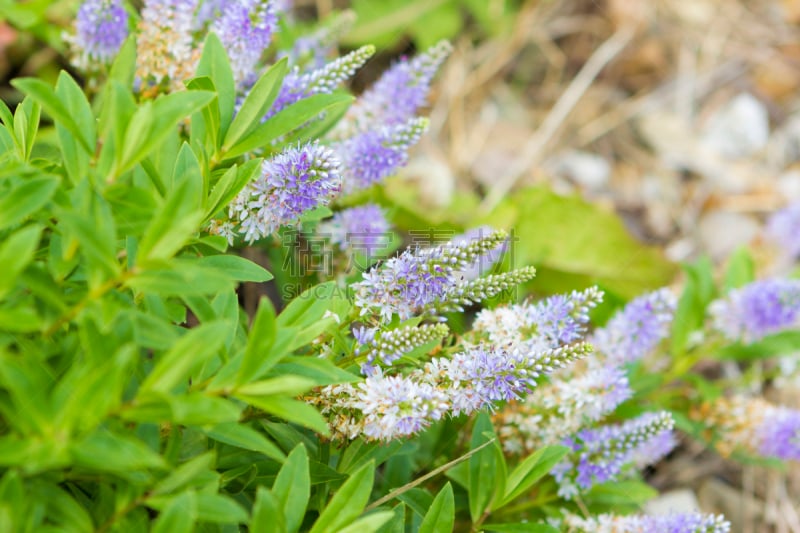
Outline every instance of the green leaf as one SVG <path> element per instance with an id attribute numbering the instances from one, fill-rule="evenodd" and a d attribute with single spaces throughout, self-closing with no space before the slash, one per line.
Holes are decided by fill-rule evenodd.
<path id="1" fill-rule="evenodd" d="M 220 210 L 229 204 L 251 179 L 253 175 L 260 167 L 262 159 L 251 159 L 240 167 L 234 165 L 227 170 L 213 187 L 209 196 L 206 202 L 206 212 L 204 221 L 208 221 Z"/>
<path id="2" fill-rule="evenodd" d="M 506 524 L 484 524 L 483 529 L 488 532 L 507 533 L 559 533 L 559 529 L 547 524 L 525 523 L 508 523 Z"/>
<path id="3" fill-rule="evenodd" d="M 120 176 L 132 168 L 163 143 L 181 121 L 208 104 L 216 97 L 215 93 L 207 91 L 181 91 L 162 96 L 153 102 L 148 101 L 141 105 L 133 115 L 126 129 L 123 144 L 119 151 L 114 176 Z"/>
<path id="4" fill-rule="evenodd" d="M 685 286 L 678 303 L 672 324 L 671 337 L 671 354 L 676 355 L 684 353 L 691 333 L 701 328 L 705 320 L 706 308 L 713 298 L 715 291 L 713 276 L 713 266 L 707 257 L 702 257 L 692 265 L 683 265 L 687 276 Z"/>
<path id="5" fill-rule="evenodd" d="M 747 247 L 741 246 L 729 257 L 725 277 L 725 287 L 726 291 L 743 286 L 755 280 L 755 267 L 753 259 Z"/>
<path id="6" fill-rule="evenodd" d="M 125 41 L 114 59 L 109 72 L 109 81 L 114 80 L 123 86 L 128 87 L 133 86 L 135 76 L 136 62 L 136 35 L 130 35 Z"/>
<path id="7" fill-rule="evenodd" d="M 380 47 L 389 47 L 412 26 L 417 22 L 423 21 L 433 25 L 436 21 L 431 18 L 431 11 L 452 0 L 386 0 L 379 2 L 372 2 L 368 0 L 354 0 L 352 6 L 356 13 L 358 24 L 348 33 L 343 41 L 351 45 L 365 43 L 372 43 Z"/>
<path id="8" fill-rule="evenodd" d="M 213 470 L 215 459 L 214 454 L 209 452 L 194 457 L 179 466 L 166 477 L 157 483 L 153 488 L 151 492 L 152 495 L 160 495 L 173 494 L 191 485 L 199 485 L 214 481 L 220 476 Z"/>
<path id="9" fill-rule="evenodd" d="M 57 82 L 55 92 L 62 100 L 68 104 L 69 109 L 73 111 L 73 117 L 80 128 L 88 132 L 89 138 L 93 147 L 96 143 L 96 124 L 91 108 L 83 93 L 72 78 L 62 73 Z M 63 164 L 72 183 L 76 184 L 87 178 L 91 154 L 81 148 L 72 133 L 62 125 L 57 124 L 56 129 L 62 156 Z"/>
<path id="10" fill-rule="evenodd" d="M 361 514 L 369 499 L 374 479 L 374 463 L 370 462 L 357 471 L 344 483 L 321 513 L 309 533 L 337 533 Z"/>
<path id="11" fill-rule="evenodd" d="M 197 506 L 197 494 L 193 491 L 187 491 L 171 499 L 169 503 L 159 514 L 153 525 L 152 533 L 188 533 L 192 532 L 198 515 Z"/>
<path id="12" fill-rule="evenodd" d="M 59 214 L 60 223 L 72 238 L 76 239 L 82 253 L 85 258 L 90 272 L 97 275 L 97 280 L 93 280 L 95 284 L 100 281 L 118 276 L 121 271 L 121 267 L 116 257 L 117 252 L 116 243 L 116 230 L 110 206 L 100 199 L 92 207 L 90 212 L 63 212 Z"/>
<path id="13" fill-rule="evenodd" d="M 509 503 L 528 490 L 554 467 L 563 457 L 569 453 L 569 448 L 557 445 L 539 449 L 528 457 L 515 468 L 508 476 L 505 493 L 500 503 L 494 507 L 495 510 Z"/>
<path id="14" fill-rule="evenodd" d="M 305 447 L 301 444 L 292 450 L 278 474 L 274 483 L 272 490 L 282 514 L 285 518 L 286 531 L 293 533 L 300 529 L 310 496 L 310 479 L 308 457 Z"/>
<path id="15" fill-rule="evenodd" d="M 594 503 L 599 503 L 611 506 L 618 506 L 625 505 L 640 506 L 647 501 L 658 496 L 658 491 L 641 481 L 631 480 L 624 480 L 594 485 L 585 497 L 590 501 Z"/>
<path id="16" fill-rule="evenodd" d="M 50 483 L 39 481 L 28 485 L 28 498 L 33 502 L 40 502 L 45 509 L 42 511 L 56 531 L 84 532 L 89 533 L 95 531 L 91 517 L 84 507 L 77 502 L 74 497 L 64 490 Z"/>
<path id="17" fill-rule="evenodd" d="M 29 161 L 38 131 L 41 109 L 37 102 L 28 97 L 23 100 L 22 104 L 18 106 L 14 118 L 15 124 L 14 128 L 20 148 L 20 155 L 22 160 Z"/>
<path id="18" fill-rule="evenodd" d="M 42 227 L 38 225 L 31 225 L 17 231 L 6 238 L 4 242 L 0 243 L 0 265 L 3 265 L 3 274 L 0 278 L 0 299 L 8 293 L 14 286 L 17 277 L 31 261 L 41 238 Z"/>
<path id="19" fill-rule="evenodd" d="M 227 321 L 217 321 L 202 324 L 190 330 L 176 342 L 172 348 L 160 357 L 150 373 L 141 385 L 139 393 L 141 395 L 149 391 L 160 392 L 168 392 L 183 382 L 187 381 L 191 373 L 201 366 L 204 362 L 216 355 L 224 342 L 224 338 L 230 325 Z"/>
<path id="20" fill-rule="evenodd" d="M 350 443 L 341 455 L 336 469 L 340 472 L 349 474 L 356 470 L 371 460 L 378 466 L 384 463 L 390 457 L 397 453 L 402 448 L 403 443 L 399 441 L 392 441 L 386 444 L 382 443 L 367 442 L 361 439 L 357 439 L 350 442 Z"/>
<path id="21" fill-rule="evenodd" d="M 345 115 L 353 101 L 351 100 L 344 100 L 327 108 L 323 114 L 308 122 L 299 128 L 291 132 L 281 139 L 280 146 L 285 146 L 297 143 L 304 143 L 324 137 Z"/>
<path id="22" fill-rule="evenodd" d="M 190 142 L 193 146 L 202 144 L 206 152 L 210 154 L 216 154 L 221 144 L 220 135 L 220 111 L 217 97 L 215 98 L 198 113 L 192 115 L 190 127 Z M 191 90 L 208 91 L 216 93 L 216 88 L 213 82 L 209 77 L 202 76 L 193 78 L 186 83 L 187 88 Z"/>
<path id="23" fill-rule="evenodd" d="M 591 204 L 576 196 L 561 196 L 543 187 L 534 187 L 516 193 L 503 202 L 487 219 L 480 221 L 496 227 L 514 227 L 512 253 L 514 265 L 537 265 L 537 276 L 532 285 L 546 293 L 564 291 L 597 283 L 615 294 L 628 298 L 638 296 L 643 292 L 664 286 L 671 281 L 675 272 L 675 266 L 665 259 L 660 248 L 643 246 L 631 236 L 617 215 Z"/>
<path id="24" fill-rule="evenodd" d="M 143 347 L 154 349 L 163 350 L 169 349 L 178 339 L 182 329 L 155 315 L 134 310 L 129 310 L 127 315 L 133 326 L 134 335 L 134 339 L 136 343 Z"/>
<path id="25" fill-rule="evenodd" d="M 340 299 L 345 299 L 341 289 L 337 286 L 335 281 L 331 281 L 311 287 L 292 300 L 283 310 L 278 317 L 277 322 L 279 328 L 296 326 L 302 328 L 310 326 L 318 322 L 329 308 L 330 302 Z"/>
<path id="26" fill-rule="evenodd" d="M 346 527 L 338 531 L 338 533 L 375 533 L 395 516 L 392 511 L 379 511 L 360 518 Z"/>
<path id="27" fill-rule="evenodd" d="M 94 470 L 114 472 L 125 472 L 153 468 L 159 469 L 167 467 L 162 457 L 154 452 L 142 442 L 127 435 L 122 435 L 103 429 L 98 429 L 97 431 L 85 438 L 71 445 L 71 454 L 76 465 Z"/>
<path id="28" fill-rule="evenodd" d="M 58 187 L 60 179 L 56 176 L 47 174 L 43 174 L 36 176 L 15 180 L 11 188 L 6 190 L 0 198 L 0 230 L 20 223 L 26 218 L 39 211 L 48 203 Z"/>
<path id="29" fill-rule="evenodd" d="M 297 396 L 315 386 L 314 380 L 290 375 L 283 376 L 266 380 L 247 383 L 236 387 L 236 394 L 258 396 L 275 395 L 279 395 Z"/>
<path id="30" fill-rule="evenodd" d="M 205 40 L 201 57 L 198 63 L 196 76 L 206 76 L 211 79 L 217 91 L 221 129 L 220 134 L 224 136 L 231 122 L 235 105 L 236 89 L 233 74 L 226 50 L 214 32 L 208 32 Z"/>
<path id="31" fill-rule="evenodd" d="M 420 533 L 448 533 L 452 532 L 455 519 L 455 508 L 453 492 L 451 484 L 448 482 L 437 495 L 422 522 L 418 531 Z"/>
<path id="32" fill-rule="evenodd" d="M 304 426 L 326 436 L 331 435 L 326 420 L 321 416 L 317 410 L 305 402 L 282 396 L 252 396 L 236 393 L 234 394 L 237 398 L 253 406 L 291 422 Z"/>
<path id="33" fill-rule="evenodd" d="M 424 489 L 412 488 L 398 495 L 398 499 L 406 505 L 421 518 L 425 516 L 433 503 L 433 497 L 430 492 Z"/>
<path id="34" fill-rule="evenodd" d="M 268 531 L 276 533 L 285 533 L 290 530 L 287 529 L 285 516 L 275 495 L 269 490 L 263 487 L 258 487 L 256 494 L 256 499 L 253 508 L 249 531 L 257 532 L 262 531 Z"/>
<path id="35" fill-rule="evenodd" d="M 380 529 L 381 533 L 405 533 L 405 524 L 406 506 L 402 502 L 393 508 L 393 517 Z"/>
<path id="36" fill-rule="evenodd" d="M 71 117 L 92 149 L 87 153 L 92 156 L 96 144 L 96 121 L 90 105 L 83 91 L 76 81 L 66 71 L 60 71 L 54 93 L 65 105 Z"/>
<path id="37" fill-rule="evenodd" d="M 198 392 L 185 395 L 174 395 L 166 396 L 172 415 L 172 422 L 185 425 L 202 426 L 237 422 L 240 417 L 243 407 L 223 398 L 213 397 Z"/>
<path id="38" fill-rule="evenodd" d="M 137 264 L 142 265 L 171 258 L 182 248 L 197 231 L 203 215 L 202 210 L 192 204 L 188 197 L 195 186 L 188 182 L 184 182 L 171 192 L 148 226 L 139 244 L 137 256 Z"/>
<path id="39" fill-rule="evenodd" d="M 258 452 L 281 463 L 285 458 L 285 456 L 276 445 L 271 442 L 262 434 L 248 426 L 240 423 L 227 423 L 218 425 L 203 431 L 208 437 L 223 443 L 240 448 Z"/>
<path id="40" fill-rule="evenodd" d="M 505 463 L 502 453 L 498 453 L 498 447 L 490 444 L 469 458 L 469 508 L 471 517 L 474 522 L 480 518 L 489 507 L 495 494 L 503 494 L 505 483 Z M 493 426 L 488 415 L 484 412 L 477 417 L 473 428 L 471 442 L 471 449 L 477 448 L 491 439 L 495 438 Z"/>
<path id="41" fill-rule="evenodd" d="M 288 58 L 283 58 L 271 66 L 259 79 L 247 94 L 226 135 L 223 145 L 223 151 L 227 151 L 243 136 L 250 132 L 262 119 L 279 94 L 283 80 L 288 70 Z"/>
<path id="42" fill-rule="evenodd" d="M 770 335 L 750 344 L 733 343 L 723 347 L 714 355 L 718 358 L 725 359 L 733 359 L 743 361 L 749 361 L 789 354 L 796 352 L 800 344 L 800 331 L 796 330 L 786 331 Z"/>
<path id="43" fill-rule="evenodd" d="M 156 294 L 163 296 L 179 296 L 184 297 L 216 294 L 235 289 L 234 284 L 229 278 L 215 269 L 204 268 L 193 261 L 174 259 L 162 268 L 148 268 L 147 270 L 139 271 L 125 282 L 127 286 L 139 291 Z"/>
<path id="44" fill-rule="evenodd" d="M 33 308 L 26 306 L 18 306 L 9 308 L 0 308 L 0 331 L 15 332 L 32 332 L 41 330 L 43 327 L 43 322 L 41 318 Z"/>
<path id="45" fill-rule="evenodd" d="M 233 280 L 237 281 L 256 282 L 265 282 L 273 279 L 272 274 L 262 267 L 252 261 L 236 255 L 230 255 L 223 254 L 203 257 L 196 260 L 200 265 L 216 269 L 225 273 Z"/>
<path id="46" fill-rule="evenodd" d="M 273 374 L 279 375 L 289 374 L 306 377 L 314 381 L 317 386 L 321 386 L 358 381 L 359 377 L 340 368 L 330 361 L 326 359 L 311 358 L 299 356 L 288 356 L 275 366 Z M 283 331 L 279 329 L 279 333 Z"/>
<path id="47" fill-rule="evenodd" d="M 275 312 L 271 302 L 268 298 L 264 297 L 259 302 L 259 306 L 248 337 L 248 341 L 242 361 L 237 374 L 236 385 L 257 379 L 279 361 L 283 354 L 271 350 L 275 340 L 276 332 Z"/>
<path id="48" fill-rule="evenodd" d="M 93 154 L 94 150 L 91 137 L 92 130 L 83 131 L 74 118 L 71 111 L 67 106 L 56 94 L 53 88 L 43 81 L 35 78 L 19 78 L 11 81 L 12 85 L 35 100 L 53 119 L 55 123 L 61 125 L 73 135 L 88 154 Z"/>
<path id="49" fill-rule="evenodd" d="M 208 522 L 224 524 L 237 524 L 247 522 L 248 516 L 245 510 L 234 500 L 228 497 L 218 494 L 201 492 L 197 494 L 198 514 L 198 520 Z"/>
<path id="50" fill-rule="evenodd" d="M 288 106 L 263 123 L 259 125 L 235 144 L 228 151 L 224 153 L 224 157 L 228 159 L 234 158 L 256 149 L 264 147 L 272 141 L 300 127 L 310 120 L 318 116 L 330 108 L 346 102 L 351 102 L 353 97 L 346 94 L 316 94 Z"/>

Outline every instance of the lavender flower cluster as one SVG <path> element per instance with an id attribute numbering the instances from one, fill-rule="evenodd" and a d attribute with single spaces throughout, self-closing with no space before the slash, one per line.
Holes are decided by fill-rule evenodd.
<path id="1" fill-rule="evenodd" d="M 334 438 L 353 439 L 360 436 L 370 440 L 390 440 L 414 435 L 447 415 L 454 416 L 471 413 L 491 406 L 496 402 L 517 399 L 531 391 L 542 376 L 589 354 L 592 348 L 584 342 L 549 350 L 537 350 L 521 348 L 506 349 L 488 346 L 468 347 L 450 357 L 434 358 L 422 367 L 406 374 L 386 375 L 377 370 L 357 385 L 346 384 L 326 387 L 306 400 L 316 405 L 327 419 Z"/>
<path id="2" fill-rule="evenodd" d="M 407 250 L 397 257 L 391 258 L 369 272 L 364 273 L 362 281 L 353 284 L 356 307 L 360 309 L 361 316 L 371 316 L 388 323 L 394 315 L 404 320 L 416 315 L 434 317 L 449 311 L 462 311 L 463 307 L 492 297 L 534 277 L 535 269 L 527 268 L 468 281 L 458 274 L 468 268 L 485 255 L 490 253 L 506 240 L 507 232 L 498 231 L 479 239 L 468 242 L 450 242 L 442 246 L 416 250 Z"/>
<path id="3" fill-rule="evenodd" d="M 281 227 L 297 223 L 303 214 L 327 203 L 335 196 L 341 185 L 340 163 L 331 150 L 317 143 L 312 143 L 302 146 L 289 148 L 278 155 L 263 162 L 261 170 L 255 181 L 250 182 L 229 206 L 229 223 L 216 231 L 232 241 L 237 233 L 242 233 L 246 241 L 251 242 L 269 235 Z"/>
<path id="4" fill-rule="evenodd" d="M 714 327 L 728 339 L 748 343 L 759 340 L 767 335 L 800 327 L 800 280 L 792 279 L 768 279 L 754 282 L 739 289 L 732 290 L 727 296 L 712 303 L 710 309 Z"/>
<path id="5" fill-rule="evenodd" d="M 739 395 L 729 398 L 723 398 L 698 410 L 693 414 L 696 419 L 718 433 L 719 437 L 717 445 L 720 452 L 727 455 L 738 449 L 743 449 L 752 454 L 783 460 L 800 461 L 800 410 L 774 405 L 761 398 L 746 398 Z"/>
<path id="6" fill-rule="evenodd" d="M 721 515 L 705 514 L 697 512 L 688 512 L 663 515 L 631 515 L 623 516 L 606 514 L 585 518 L 570 514 L 565 517 L 564 523 L 573 533 L 728 533 L 731 529 L 731 524 Z"/>
<path id="7" fill-rule="evenodd" d="M 88 71 L 100 65 L 108 65 L 118 52 L 129 33 L 128 22 L 128 15 L 123 6 L 121 0 L 87 0 L 79 8 L 75 22 L 75 33 L 65 35 L 66 39 L 70 45 L 74 64 L 80 69 Z"/>
<path id="8" fill-rule="evenodd" d="M 608 425 L 595 429 L 584 429 L 572 437 L 565 439 L 564 443 L 572 449 L 573 453 L 555 467 L 551 472 L 559 484 L 559 495 L 570 499 L 578 494 L 580 489 L 586 490 L 596 484 L 616 480 L 626 466 L 633 465 L 639 468 L 655 463 L 671 451 L 676 444 L 671 431 L 674 423 L 670 414 L 664 412 L 645 414 L 622 424 Z"/>

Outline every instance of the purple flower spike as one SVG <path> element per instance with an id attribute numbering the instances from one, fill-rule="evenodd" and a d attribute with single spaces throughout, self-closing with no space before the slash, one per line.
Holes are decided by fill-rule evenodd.
<path id="1" fill-rule="evenodd" d="M 580 431 L 572 438 L 566 439 L 564 443 L 575 451 L 551 471 L 560 486 L 558 494 L 569 499 L 581 489 L 586 490 L 596 484 L 615 480 L 625 467 L 632 464 L 639 468 L 653 463 L 661 459 L 668 451 L 665 446 L 670 442 L 662 433 L 671 433 L 674 423 L 670 413 L 648 413 L 619 425 L 609 425 L 594 429 L 585 429 Z"/>
<path id="2" fill-rule="evenodd" d="M 452 48 L 448 42 L 442 41 L 423 53 L 411 59 L 403 59 L 394 65 L 367 91 L 359 99 L 350 110 L 344 122 L 355 127 L 356 131 L 366 131 L 380 125 L 397 125 L 405 123 L 417 114 L 418 110 L 425 105 L 431 81 L 440 66 L 448 56 Z"/>
<path id="3" fill-rule="evenodd" d="M 290 105 L 304 98 L 317 94 L 330 94 L 343 82 L 350 78 L 375 53 L 375 46 L 367 45 L 316 70 L 303 74 L 296 68 L 289 72 L 284 79 L 279 93 L 271 108 L 266 116 L 268 118 Z"/>
<path id="4" fill-rule="evenodd" d="M 391 236 L 391 228 L 389 223 L 386 219 L 383 211 L 379 206 L 372 204 L 345 209 L 334 214 L 333 218 L 320 224 L 318 228 L 318 234 L 325 236 L 329 236 L 332 243 L 336 244 L 343 251 L 358 251 L 370 257 L 384 249 L 388 246 Z"/>
<path id="5" fill-rule="evenodd" d="M 554 347 L 577 340 L 586 332 L 586 326 L 589 321 L 588 312 L 603 300 L 603 294 L 596 286 L 582 291 L 574 291 L 567 295 L 556 295 L 539 302 L 497 308 L 492 310 L 482 310 L 477 316 L 473 326 L 476 331 L 486 334 L 491 342 L 499 344 L 514 344 L 526 338 L 533 338 L 545 346 Z"/>
<path id="6" fill-rule="evenodd" d="M 688 512 L 686 513 L 675 513 L 664 515 L 629 515 L 625 516 L 606 514 L 588 517 L 582 517 L 570 514 L 565 517 L 565 524 L 571 533 L 595 533 L 599 532 L 620 533 L 729 533 L 732 525 L 721 515 L 704 514 L 699 512 Z"/>
<path id="7" fill-rule="evenodd" d="M 800 461 L 800 411 L 787 408 L 770 406 L 766 411 L 764 417 L 756 431 L 758 447 L 757 452 L 764 456 L 777 458 L 783 460 L 789 460 Z"/>
<path id="8" fill-rule="evenodd" d="M 344 11 L 325 21 L 324 26 L 316 29 L 313 33 L 299 37 L 294 43 L 290 50 L 279 53 L 279 57 L 288 57 L 290 66 L 296 66 L 302 71 L 314 70 L 323 67 L 330 56 L 335 55 L 339 38 L 347 33 L 355 22 L 355 14 L 351 11 Z"/>
<path id="9" fill-rule="evenodd" d="M 339 163 L 330 150 L 316 143 L 311 143 L 304 146 L 290 148 L 270 159 L 263 162 L 260 176 L 246 186 L 229 207 L 229 217 L 234 223 L 239 225 L 239 230 L 248 242 L 262 238 L 276 231 L 279 227 L 296 223 L 303 214 L 320 206 L 326 205 L 339 189 L 341 179 L 339 173 Z"/>
<path id="10" fill-rule="evenodd" d="M 421 346 L 433 341 L 439 341 L 448 334 L 448 328 L 442 324 L 430 325 L 426 324 L 417 327 L 409 326 L 378 332 L 374 330 L 361 330 L 353 334 L 361 345 L 356 350 L 357 354 L 366 356 L 367 360 L 362 367 L 362 374 L 373 375 L 377 372 L 376 362 L 388 367 L 406 354 Z"/>
<path id="11" fill-rule="evenodd" d="M 413 251 L 407 250 L 400 255 L 389 259 L 363 275 L 363 280 L 353 285 L 356 306 L 361 309 L 361 315 L 379 315 L 381 320 L 388 322 L 396 313 L 403 321 L 415 315 L 431 316 L 441 312 L 457 310 L 463 305 L 493 296 L 514 284 L 527 281 L 533 277 L 535 271 L 531 268 L 525 268 L 503 274 L 466 282 L 455 274 L 506 240 L 507 234 L 499 230 L 478 241 L 466 243 L 448 243 L 438 247 Z"/>
<path id="12" fill-rule="evenodd" d="M 75 22 L 76 35 L 69 37 L 75 54 L 76 66 L 83 69 L 90 69 L 94 63 L 110 63 L 117 53 L 128 35 L 128 16 L 120 0 L 87 0 L 80 7 Z"/>
<path id="13" fill-rule="evenodd" d="M 664 339 L 668 336 L 676 304 L 675 298 L 667 288 L 638 297 L 627 304 L 624 309 L 613 316 L 606 325 L 595 332 L 592 341 L 598 352 L 603 353 L 612 364 L 622 364 L 642 359 Z"/>
<path id="14" fill-rule="evenodd" d="M 481 345 L 454 355 L 450 358 L 435 358 L 425 366 L 425 371 L 432 379 L 446 387 L 449 392 L 453 415 L 468 414 L 486 407 L 492 408 L 495 402 L 519 399 L 535 387 L 539 378 L 591 353 L 591 346 L 585 343 L 577 343 L 573 345 L 544 350 L 537 346 L 528 344 L 506 348 L 493 347 Z"/>
<path id="15" fill-rule="evenodd" d="M 334 149 L 340 155 L 345 169 L 344 180 L 344 192 L 348 193 L 367 188 L 393 174 L 408 162 L 408 149 L 416 144 L 428 125 L 428 119 L 418 118 L 399 125 L 382 127 L 376 130 L 364 132 L 337 144 Z"/>
<path id="16" fill-rule="evenodd" d="M 254 75 L 258 62 L 264 51 L 268 48 L 277 25 L 277 18 L 272 1 L 268 0 L 235 0 L 227 3 L 220 11 L 222 15 L 212 23 L 212 30 L 216 32 L 228 53 L 236 82 L 240 85 L 244 84 Z"/>
<path id="17" fill-rule="evenodd" d="M 782 253 L 789 258 L 797 258 L 800 254 L 800 202 L 797 202 L 773 214 L 768 220 L 765 232 L 768 239 L 780 247 Z"/>
<path id="18" fill-rule="evenodd" d="M 767 335 L 794 328 L 800 325 L 800 280 L 789 279 L 758 280 L 739 289 L 732 290 L 725 298 L 713 302 L 709 308 L 715 327 L 728 338 L 748 343 L 756 341 Z"/>
<path id="19" fill-rule="evenodd" d="M 378 440 L 385 440 L 412 435 L 427 427 L 431 422 L 441 418 L 447 413 L 447 396 L 428 383 L 420 383 L 409 378 L 398 376 L 385 377 L 379 374 L 367 378 L 360 386 L 353 405 L 364 413 L 364 425 L 363 432 L 366 437 Z"/>

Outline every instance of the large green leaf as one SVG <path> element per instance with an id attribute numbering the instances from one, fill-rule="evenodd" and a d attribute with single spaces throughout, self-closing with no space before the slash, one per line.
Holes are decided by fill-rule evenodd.
<path id="1" fill-rule="evenodd" d="M 290 533 L 294 533 L 300 528 L 310 496 L 310 479 L 308 457 L 305 447 L 301 443 L 289 455 L 281 469 L 271 490 L 277 501 L 279 509 L 284 517 L 286 530 Z"/>
<path id="2" fill-rule="evenodd" d="M 11 234 L 4 242 L 0 243 L 0 265 L 3 265 L 3 274 L 0 278 L 0 299 L 13 287 L 17 277 L 31 261 L 41 236 L 42 227 L 38 225 L 30 225 Z"/>
<path id="3" fill-rule="evenodd" d="M 259 486 L 256 493 L 256 500 L 253 508 L 250 526 L 250 531 L 256 532 L 261 531 L 268 531 L 276 533 L 285 533 L 288 531 L 286 525 L 286 520 L 278 501 L 274 494 L 269 490 Z"/>
<path id="4" fill-rule="evenodd" d="M 496 444 L 485 447 L 470 457 L 468 462 L 469 468 L 469 510 L 473 522 L 481 518 L 492 502 L 496 494 L 503 495 L 506 482 L 506 467 L 504 459 Z M 496 438 L 491 420 L 486 413 L 481 413 L 475 421 L 471 439 L 471 449 L 475 449 L 484 444 L 491 439 Z"/>
<path id="5" fill-rule="evenodd" d="M 671 353 L 676 356 L 684 352 L 691 334 L 703 325 L 706 313 L 706 308 L 713 298 L 715 293 L 715 288 L 713 278 L 713 266 L 707 257 L 702 257 L 693 264 L 685 265 L 686 281 L 683 292 L 679 300 L 671 328 Z"/>
<path id="6" fill-rule="evenodd" d="M 204 431 L 209 437 L 220 442 L 241 448 L 258 452 L 263 454 L 268 457 L 277 461 L 283 461 L 285 457 L 278 447 L 270 441 L 261 433 L 242 423 L 227 423 L 215 426 Z"/>
<path id="7" fill-rule="evenodd" d="M 171 500 L 169 503 L 159 514 L 153 525 L 152 533 L 191 533 L 194 529 L 195 522 L 197 519 L 197 499 L 195 491 L 188 491 L 182 493 Z"/>
<path id="8" fill-rule="evenodd" d="M 0 230 L 4 229 L 19 223 L 29 216 L 37 212 L 50 201 L 59 184 L 59 177 L 52 175 L 42 174 L 36 176 L 22 178 L 18 180 L 13 180 L 13 184 L 10 189 L 6 189 L 0 199 Z"/>
<path id="9" fill-rule="evenodd" d="M 142 103 L 132 117 L 126 129 L 123 144 L 119 149 L 115 173 L 116 177 L 126 172 L 146 157 L 162 143 L 175 129 L 180 122 L 212 101 L 217 96 L 213 92 L 197 90 L 178 92 L 163 96 L 154 101 Z"/>
<path id="10" fill-rule="evenodd" d="M 317 94 L 301 100 L 285 108 L 263 123 L 259 125 L 224 152 L 224 158 L 234 158 L 267 145 L 271 142 L 312 120 L 330 108 L 354 100 L 349 94 Z"/>
<path id="11" fill-rule="evenodd" d="M 188 379 L 192 372 L 207 360 L 216 355 L 218 351 L 222 346 L 229 324 L 225 321 L 216 321 L 202 324 L 192 329 L 179 339 L 172 348 L 160 357 L 150 373 L 140 387 L 140 394 L 150 391 L 167 393 L 182 382 L 188 383 Z"/>
<path id="12" fill-rule="evenodd" d="M 255 126 L 261 122 L 268 110 L 279 94 L 283 79 L 288 69 L 288 58 L 283 58 L 267 69 L 247 94 L 226 135 L 223 145 L 225 150 L 234 145 L 241 138 L 252 130 Z"/>
<path id="13" fill-rule="evenodd" d="M 508 476 L 505 493 L 502 499 L 493 507 L 496 509 L 504 506 L 528 490 L 545 475 L 569 452 L 569 448 L 562 446 L 549 446 L 536 451 L 519 464 Z"/>
<path id="14" fill-rule="evenodd" d="M 451 484 L 447 483 L 434 500 L 430 508 L 426 514 L 417 533 L 450 533 L 453 528 L 455 517 L 455 506 L 453 492 Z"/>
<path id="15" fill-rule="evenodd" d="M 539 290 L 549 293 L 597 283 L 618 295 L 629 298 L 667 284 L 675 275 L 675 266 L 666 260 L 659 249 L 643 245 L 631 236 L 617 216 L 575 196 L 561 196 L 543 187 L 535 187 L 516 193 L 505 200 L 484 222 L 514 230 L 511 248 L 512 259 L 516 265 L 536 265 L 537 276 L 533 284 Z"/>
<path id="16" fill-rule="evenodd" d="M 220 121 L 220 135 L 224 135 L 231 121 L 235 107 L 236 89 L 233 74 L 225 47 L 214 32 L 209 32 L 206 38 L 200 60 L 197 67 L 196 76 L 207 76 L 212 82 L 217 91 Z"/>
<path id="17" fill-rule="evenodd" d="M 56 123 L 62 126 L 72 134 L 86 152 L 90 154 L 94 153 L 94 147 L 92 135 L 94 130 L 90 128 L 85 130 L 80 127 L 69 106 L 72 102 L 66 102 L 56 94 L 55 90 L 43 81 L 35 78 L 20 78 L 12 81 L 12 85 L 32 98 L 41 105 L 42 109 L 50 115 Z M 81 117 L 82 113 L 79 108 L 77 111 Z M 62 76 L 69 76 L 63 72 Z"/>
<path id="18" fill-rule="evenodd" d="M 350 524 L 361 514 L 369 499 L 373 484 L 375 471 L 374 464 L 370 462 L 354 473 L 349 478 L 334 495 L 330 502 L 322 511 L 319 517 L 309 533 L 338 533 L 344 527 Z"/>

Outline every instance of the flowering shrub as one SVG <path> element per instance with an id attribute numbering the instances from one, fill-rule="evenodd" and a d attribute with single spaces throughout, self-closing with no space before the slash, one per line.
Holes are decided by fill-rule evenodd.
<path id="1" fill-rule="evenodd" d="M 708 379 L 690 372 L 702 357 L 749 359 L 783 352 L 797 340 L 800 288 L 792 279 L 755 280 L 739 262 L 732 265 L 727 292 L 716 293 L 709 268 L 696 265 L 681 296 L 665 287 L 634 298 L 603 325 L 590 320 L 605 294 L 595 286 L 538 299 L 515 298 L 536 271 L 507 257 L 515 246 L 510 232 L 480 227 L 444 242 L 412 246 L 390 257 L 400 238 L 391 231 L 391 210 L 371 195 L 406 159 L 428 124 L 419 114 L 450 45 L 444 42 L 395 64 L 357 99 L 339 87 L 375 53 L 368 45 L 338 59 L 331 57 L 341 18 L 281 48 L 273 36 L 293 23 L 274 1 L 146 0 L 140 14 L 118 0 L 87 0 L 67 37 L 75 67 L 88 79 L 86 91 L 65 71 L 53 86 L 27 77 L 12 82 L 26 97 L 13 111 L 0 105 L 1 255 L 5 269 L 0 284 L 0 530 L 159 531 L 223 530 L 340 532 L 395 531 L 729 531 L 724 517 L 704 514 L 623 515 L 653 495 L 640 472 L 668 456 L 679 442 L 675 427 L 712 446 L 722 434 L 728 450 L 784 460 L 800 459 L 800 413 L 756 399 L 710 394 L 692 403 L 693 386 Z M 251 317 L 240 304 L 241 284 L 273 281 L 279 293 L 262 299 Z M 303 261 L 299 249 L 318 240 L 330 248 L 321 263 Z M 792 214 L 769 226 L 775 238 L 794 238 Z M 268 257 L 262 265 L 245 258 L 247 245 Z M 641 376 L 655 376 L 664 389 L 641 386 Z M 625 487 L 616 501 L 606 496 L 614 487 Z"/>

